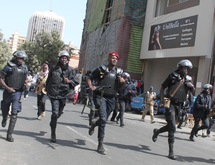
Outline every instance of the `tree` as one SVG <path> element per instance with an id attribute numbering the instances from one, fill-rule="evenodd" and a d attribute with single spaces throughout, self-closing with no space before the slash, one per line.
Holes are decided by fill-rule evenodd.
<path id="1" fill-rule="evenodd" d="M 51 34 L 44 32 L 42 32 L 37 35 L 36 36 L 35 40 L 36 52 L 39 63 L 43 63 L 46 61 L 48 61 L 50 65 L 54 65 L 58 60 L 58 52 L 62 50 L 64 46 L 64 42 L 60 40 L 60 36 L 59 33 L 55 32 L 52 32 Z"/>
<path id="2" fill-rule="evenodd" d="M 21 50 L 25 50 L 25 51 L 28 56 L 28 58 L 25 62 L 28 67 L 28 69 L 34 72 L 34 73 L 38 71 L 39 62 L 37 58 L 37 55 L 35 54 L 36 50 L 35 44 L 33 42 L 27 41 L 24 44 L 23 43 L 19 49 Z"/>
<path id="3" fill-rule="evenodd" d="M 34 72 L 38 71 L 39 66 L 43 64 L 43 63 L 47 61 L 50 65 L 51 66 L 52 66 L 57 63 L 58 59 L 58 52 L 62 50 L 64 46 L 64 42 L 60 40 L 60 36 L 58 32 L 52 32 L 51 34 L 46 32 L 40 32 L 42 33 L 38 33 L 35 38 L 35 41 L 31 42 L 32 41 L 26 41 L 19 49 L 25 50 L 29 57 L 26 63 Z"/>
<path id="4" fill-rule="evenodd" d="M 1 70 L 6 63 L 11 57 L 11 53 L 9 47 L 6 42 L 7 41 L 3 40 L 3 35 L 0 30 L 0 68 Z"/>

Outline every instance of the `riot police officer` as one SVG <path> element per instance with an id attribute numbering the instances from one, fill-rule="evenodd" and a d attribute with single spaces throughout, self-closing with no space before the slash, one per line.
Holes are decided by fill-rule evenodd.
<path id="1" fill-rule="evenodd" d="M 10 142 L 14 142 L 14 138 L 12 136 L 17 119 L 17 116 L 20 111 L 21 113 L 21 101 L 20 101 L 24 87 L 24 86 L 28 84 L 25 83 L 28 71 L 28 69 L 26 65 L 24 65 L 24 59 L 28 58 L 27 57 L 27 54 L 23 51 L 17 51 L 13 53 L 13 57 L 1 71 L 0 74 L 0 85 L 5 88 L 4 92 L 3 93 L 3 99 L 1 102 L 1 106 L 3 119 L 1 125 L 2 123 L 2 127 L 6 126 L 9 109 L 10 105 L 11 107 L 11 113 L 9 125 L 7 132 L 7 135 L 6 140 Z"/>
<path id="2" fill-rule="evenodd" d="M 177 112 L 179 110 L 183 103 L 186 99 L 187 94 L 189 91 L 194 92 L 194 85 L 189 81 L 187 81 L 187 76 L 189 68 L 190 69 L 192 69 L 192 63 L 188 60 L 187 59 L 180 61 L 177 65 L 177 70 L 169 74 L 169 75 L 166 79 L 162 84 L 161 86 L 160 93 L 161 105 L 164 105 L 164 89 L 168 88 L 167 89 L 167 93 L 166 96 L 170 101 L 170 106 L 166 107 L 166 111 L 165 118 L 166 116 L 167 125 L 164 126 L 159 129 L 154 129 L 152 139 L 155 143 L 157 139 L 157 138 L 159 134 L 164 132 L 168 132 L 168 133 L 169 155 L 167 156 L 171 159 L 175 160 L 176 158 L 174 155 L 173 149 L 174 143 L 174 136 L 176 129 L 175 121 Z"/>
<path id="3" fill-rule="evenodd" d="M 97 152 L 102 154 L 106 154 L 103 144 L 106 122 L 108 118 L 108 117 L 113 110 L 115 105 L 115 96 L 119 87 L 120 84 L 124 83 L 124 79 L 119 75 L 123 72 L 122 69 L 116 67 L 117 63 L 118 63 L 119 57 L 118 53 L 114 52 L 110 52 L 109 54 L 108 63 L 107 65 L 102 65 L 94 70 L 87 80 L 88 85 L 91 90 L 94 91 L 95 101 L 94 101 L 96 109 L 99 109 L 98 114 L 99 112 L 99 119 L 91 124 L 91 126 L 89 130 L 89 135 L 93 135 L 95 127 L 98 126 L 98 145 Z M 97 81 L 99 86 L 97 87 L 92 84 L 93 79 Z"/>
<path id="4" fill-rule="evenodd" d="M 50 70 L 46 82 L 46 86 L 47 94 L 50 99 L 50 100 L 52 107 L 52 112 L 50 124 L 51 130 L 51 142 L 56 142 L 56 133 L 57 119 L 62 115 L 64 107 L 65 107 L 67 98 L 70 93 L 71 89 L 78 85 L 78 81 L 76 76 L 76 72 L 73 68 L 68 65 L 69 61 L 69 54 L 67 51 L 63 50 L 58 53 L 59 60 L 55 67 Z"/>
<path id="5" fill-rule="evenodd" d="M 121 76 L 123 77 L 125 81 L 125 85 L 121 88 L 118 90 L 118 94 L 117 98 L 118 96 L 119 108 L 119 113 L 117 117 L 115 118 L 117 119 L 116 122 L 118 124 L 120 120 L 120 127 L 121 127 L 125 126 L 123 118 L 124 118 L 124 114 L 126 107 L 129 103 L 129 101 L 131 97 L 132 96 L 136 94 L 137 94 L 137 90 L 135 86 L 131 81 L 130 74 L 126 72 L 123 72 Z"/>
<path id="6" fill-rule="evenodd" d="M 210 92 L 212 89 L 212 85 L 210 84 L 205 84 L 203 87 L 202 91 L 197 97 L 194 103 L 194 111 L 193 116 L 194 114 L 195 123 L 193 128 L 191 132 L 191 134 L 189 138 L 192 141 L 194 141 L 194 135 L 197 136 L 198 136 L 198 131 L 201 130 L 209 128 L 209 122 L 208 115 L 210 111 L 211 107 L 212 101 L 211 97 Z M 199 128 L 199 123 L 201 119 L 202 120 L 202 124 Z"/>

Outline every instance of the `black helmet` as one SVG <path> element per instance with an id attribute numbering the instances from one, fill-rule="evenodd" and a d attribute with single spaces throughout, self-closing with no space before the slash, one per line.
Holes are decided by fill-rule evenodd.
<path id="1" fill-rule="evenodd" d="M 190 69 L 194 68 L 193 67 L 192 63 L 188 60 L 186 59 L 181 61 L 177 64 L 177 68 L 180 69 L 182 67 L 188 67 Z"/>
<path id="2" fill-rule="evenodd" d="M 58 55 L 59 58 L 63 56 L 69 57 L 69 53 L 65 50 L 61 51 L 60 51 Z"/>
<path id="3" fill-rule="evenodd" d="M 13 54 L 14 57 L 22 58 L 26 59 L 28 57 L 26 53 L 24 52 L 26 51 L 15 51 Z"/>

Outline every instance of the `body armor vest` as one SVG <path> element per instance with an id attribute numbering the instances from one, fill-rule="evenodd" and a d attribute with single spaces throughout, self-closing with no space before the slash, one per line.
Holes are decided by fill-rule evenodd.
<path id="1" fill-rule="evenodd" d="M 12 88 L 17 90 L 21 90 L 22 89 L 26 78 L 25 75 L 25 69 L 22 65 L 19 69 L 17 66 L 13 66 L 13 74 L 8 76 L 9 77 L 6 77 L 5 81 L 7 85 L 8 86 Z"/>
<path id="2" fill-rule="evenodd" d="M 173 84 L 168 88 L 167 95 L 171 100 L 183 103 L 183 102 L 187 100 L 188 88 L 185 83 L 186 81 L 185 79 L 185 82 L 183 82 L 179 75 L 175 75 L 177 76 L 173 78 L 175 78 L 175 83 Z M 172 95 L 174 92 L 175 94 L 172 97 Z"/>
<path id="3" fill-rule="evenodd" d="M 104 95 L 115 95 L 117 92 L 118 85 L 117 76 L 118 72 L 120 72 L 119 69 L 120 70 L 122 69 L 117 68 L 113 69 L 114 70 L 109 71 L 107 67 L 108 66 L 102 65 L 101 68 L 101 73 L 102 71 L 104 75 L 103 77 L 99 82 L 99 86 L 102 87 L 107 87 L 103 89 Z M 117 69 L 118 69 L 118 70 L 117 72 Z"/>

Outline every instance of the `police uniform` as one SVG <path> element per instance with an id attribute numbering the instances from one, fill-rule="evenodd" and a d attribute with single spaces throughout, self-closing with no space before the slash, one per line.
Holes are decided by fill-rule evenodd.
<path id="1" fill-rule="evenodd" d="M 119 113 L 117 117 L 116 116 L 117 121 L 116 121 L 118 125 L 119 120 L 120 122 L 120 127 L 123 127 L 125 125 L 124 122 L 123 117 L 124 119 L 124 114 L 126 107 L 129 103 L 131 96 L 135 95 L 137 92 L 137 90 L 135 86 L 131 81 L 127 80 L 125 85 L 124 86 L 124 87 L 119 90 L 118 91 L 119 110 Z M 130 74 L 129 77 L 130 79 Z"/>
<path id="2" fill-rule="evenodd" d="M 206 93 L 208 92 L 205 89 L 209 88 L 213 89 L 212 88 L 212 85 L 208 84 L 204 84 L 206 85 L 204 86 L 202 91 L 197 97 L 194 103 L 194 111 L 193 116 L 194 114 L 195 123 L 193 128 L 191 132 L 191 134 L 189 138 L 192 141 L 194 141 L 194 135 L 197 136 L 198 136 L 198 132 L 199 130 L 208 129 L 209 127 L 209 120 L 208 115 L 210 111 L 211 107 L 212 101 L 210 93 Z M 202 120 L 202 124 L 199 128 L 199 123 L 201 119 Z M 204 87 L 206 87 L 206 88 L 204 89 Z"/>
<path id="3" fill-rule="evenodd" d="M 160 96 L 161 96 L 161 103 L 163 103 L 163 92 L 167 87 L 167 92 L 166 97 L 170 99 L 171 101 L 170 107 L 166 108 L 166 112 L 165 115 L 167 123 L 168 124 L 164 126 L 159 129 L 154 129 L 153 132 L 152 140 L 155 142 L 157 140 L 157 136 L 161 133 L 165 132 L 169 132 L 168 133 L 169 155 L 168 156 L 169 158 L 174 160 L 176 158 L 173 151 L 174 141 L 175 137 L 174 136 L 176 129 L 176 116 L 181 108 L 181 105 L 182 107 L 184 101 L 186 101 L 188 92 L 191 91 L 193 92 L 194 88 L 193 84 L 190 81 L 190 76 L 187 75 L 187 70 L 192 68 L 192 63 L 188 60 L 183 60 L 178 63 L 178 69 L 170 74 L 162 84 Z"/>
<path id="4" fill-rule="evenodd" d="M 97 151 L 102 154 L 106 154 L 105 153 L 103 146 L 103 138 L 104 140 L 106 122 L 110 114 L 113 110 L 115 106 L 115 96 L 119 87 L 118 79 L 117 75 L 119 75 L 123 72 L 122 69 L 115 67 L 115 66 L 111 69 L 109 69 L 108 65 L 101 65 L 101 66 L 95 69 L 92 73 L 89 78 L 91 81 L 95 79 L 98 85 L 98 88 L 102 88 L 100 90 L 96 90 L 93 92 L 95 97 L 94 103 L 96 109 L 99 109 L 98 113 L 99 115 L 99 119 L 91 124 L 91 126 L 89 130 L 89 134 L 91 135 L 94 133 L 94 129 L 97 125 L 98 127 L 98 139 L 99 143 Z M 118 59 L 118 54 L 114 53 L 109 54 L 109 56 L 115 55 Z"/>
<path id="5" fill-rule="evenodd" d="M 28 70 L 27 66 L 22 64 L 17 64 L 16 61 L 16 56 L 22 58 L 26 57 L 28 56 L 24 53 L 26 52 L 19 51 L 19 53 L 17 50 L 17 54 L 14 54 L 14 56 L 12 60 L 8 62 L 6 66 L 1 70 L 1 74 L 4 76 L 4 81 L 6 85 L 10 88 L 15 90 L 15 92 L 10 92 L 10 93 L 5 89 L 3 93 L 3 98 L 1 102 L 2 115 L 3 117 L 2 123 L 2 127 L 5 127 L 8 115 L 10 105 L 12 104 L 11 109 L 11 116 L 9 125 L 7 133 L 7 141 L 12 142 L 14 141 L 12 135 L 16 122 L 18 113 L 21 112 L 22 108 L 21 101 L 20 101 L 24 87 L 25 81 L 27 76 Z"/>
<path id="6" fill-rule="evenodd" d="M 60 62 L 60 58 L 64 56 L 66 56 L 68 61 L 69 54 L 65 51 L 61 51 L 58 56 L 59 56 L 59 61 L 54 68 L 49 71 L 48 77 L 46 81 L 46 86 L 47 94 L 50 99 L 50 100 L 52 107 L 52 112 L 50 124 L 51 130 L 51 142 L 56 142 L 56 133 L 57 119 L 62 115 L 64 108 L 66 104 L 66 100 L 70 92 L 72 88 L 73 90 L 75 86 L 79 84 L 77 79 L 75 70 L 72 67 L 68 66 L 68 63 L 64 64 Z M 68 78 L 69 82 L 65 82 L 64 78 Z"/>

